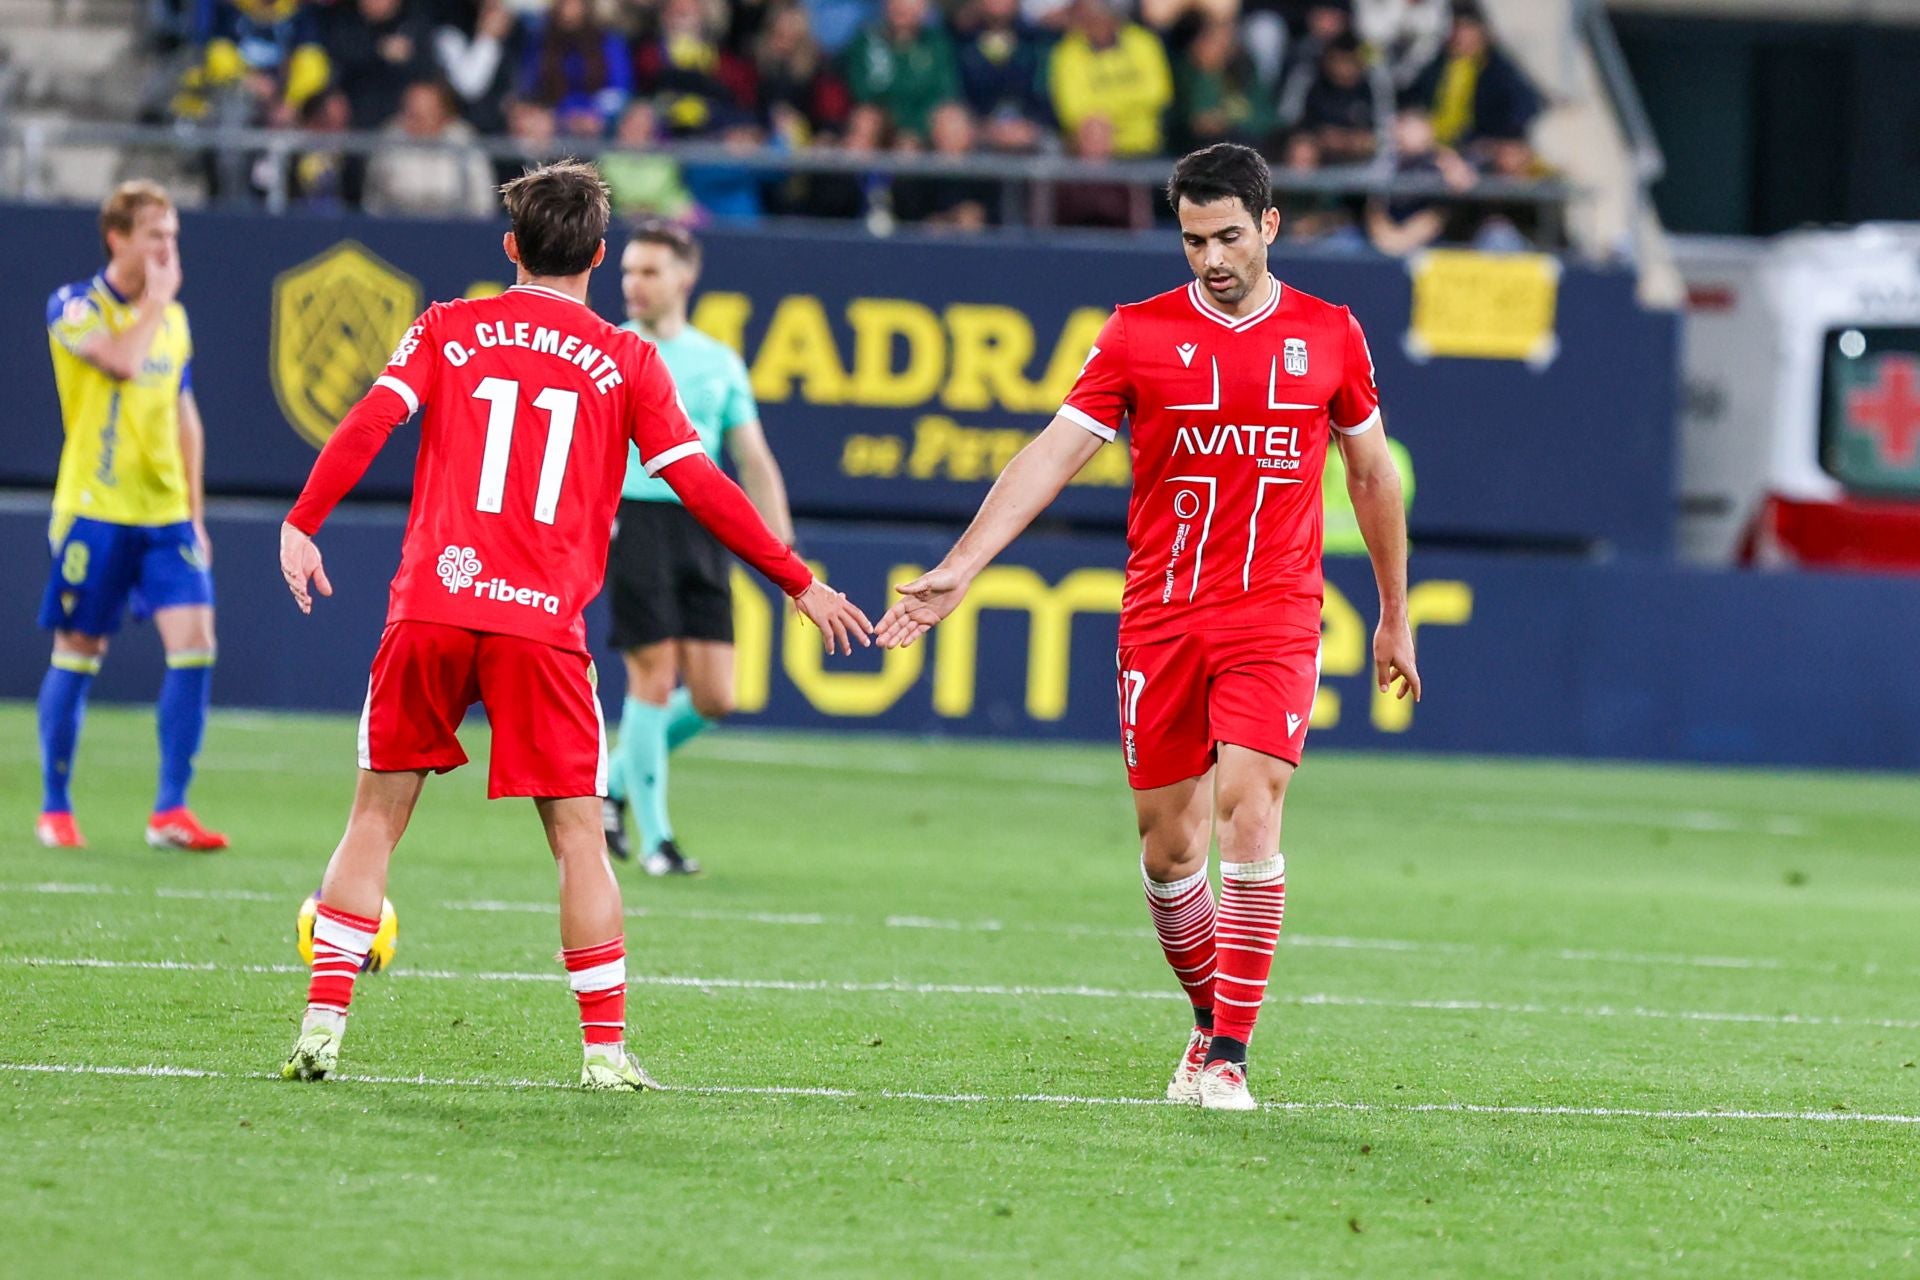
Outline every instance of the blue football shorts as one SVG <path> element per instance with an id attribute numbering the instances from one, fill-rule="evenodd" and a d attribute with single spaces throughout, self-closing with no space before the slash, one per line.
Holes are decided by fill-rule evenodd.
<path id="1" fill-rule="evenodd" d="M 214 604 L 212 579 L 191 522 L 157 526 L 124 525 L 76 517 L 63 531 L 57 519 L 51 537 L 52 562 L 38 622 L 42 628 L 100 636 L 115 634 L 129 608 L 137 621 L 168 607 Z"/>

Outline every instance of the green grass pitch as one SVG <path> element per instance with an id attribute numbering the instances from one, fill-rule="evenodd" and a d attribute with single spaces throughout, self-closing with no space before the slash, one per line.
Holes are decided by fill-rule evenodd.
<path id="1" fill-rule="evenodd" d="M 1920 785 L 1903 778 L 1317 755 L 1296 781 L 1285 826 L 1293 892 L 1251 1080 L 1265 1111 L 1216 1117 L 1155 1103 L 1184 1036 L 1184 1007 L 1145 928 L 1131 815 L 1113 751 L 715 732 L 674 759 L 676 816 L 706 878 L 661 884 L 626 868 L 631 1044 L 672 1091 L 635 1098 L 579 1095 L 574 1010 L 558 974 L 551 869 L 530 804 L 484 802 L 480 766 L 432 783 L 391 879 L 402 928 L 396 970 L 361 981 L 340 1080 L 304 1087 L 269 1079 L 290 1044 L 303 994 L 292 921 L 340 830 L 353 780 L 351 719 L 216 714 L 195 803 L 237 846 L 220 857 L 152 853 L 139 843 L 154 763 L 149 713 L 98 707 L 85 727 L 75 801 L 91 850 L 54 855 L 30 841 L 38 785 L 31 707 L 0 706 L 0 1270 L 8 1276 L 759 1276 L 1840 1276 L 1920 1272 Z"/>

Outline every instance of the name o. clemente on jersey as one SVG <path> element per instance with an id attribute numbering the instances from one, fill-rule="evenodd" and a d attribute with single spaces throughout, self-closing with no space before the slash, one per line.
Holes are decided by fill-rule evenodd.
<path id="1" fill-rule="evenodd" d="M 479 349 L 518 347 L 549 355 L 579 368 L 589 375 L 597 392 L 603 395 L 624 381 L 613 357 L 575 335 L 552 327 L 532 324 L 526 321 L 511 322 L 499 320 L 478 322 L 474 327 L 471 347 L 453 338 L 443 341 L 442 353 L 451 365 L 458 367 L 468 362 Z"/>

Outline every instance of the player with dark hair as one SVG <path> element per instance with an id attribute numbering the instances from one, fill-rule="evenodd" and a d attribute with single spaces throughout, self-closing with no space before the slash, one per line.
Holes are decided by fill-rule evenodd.
<path id="1" fill-rule="evenodd" d="M 1166 1095 L 1212 1109 L 1252 1110 L 1245 1060 L 1283 920 L 1285 860 L 1280 850 L 1281 804 L 1302 752 L 1319 674 L 1323 470 L 1330 441 L 1339 442 L 1357 520 L 1372 559 L 1382 610 L 1373 645 L 1378 687 L 1419 698 L 1421 688 L 1406 610 L 1406 535 L 1399 479 L 1386 444 L 1370 355 L 1359 325 L 1347 310 L 1283 285 L 1268 272 L 1268 249 L 1280 227 L 1267 166 L 1255 150 L 1223 142 L 1182 158 L 1168 187 L 1194 281 L 1112 314 L 1058 415 L 1004 470 L 968 530 L 934 570 L 906 585 L 876 632 L 883 646 L 909 644 L 955 609 L 975 577 L 1126 423 L 1131 436 L 1133 478 L 1118 655 L 1120 733 L 1139 826 L 1146 895 L 1162 949 L 1193 1005 L 1194 1027 Z M 1208 879 L 1208 847 L 1217 831 L 1223 867 L 1217 908 Z"/>
<path id="2" fill-rule="evenodd" d="M 624 814 L 630 804 L 639 821 L 643 866 L 652 876 L 698 873 L 699 864 L 683 855 L 674 836 L 667 805 L 669 754 L 733 710 L 734 668 L 731 561 L 724 547 L 686 510 L 672 486 L 647 473 L 637 452 L 629 460 L 609 564 L 614 647 L 622 652 L 628 683 L 605 816 L 609 849 L 627 857 Z M 793 526 L 782 475 L 764 434 L 744 363 L 734 350 L 688 324 L 688 304 L 701 267 L 701 246 L 687 230 L 670 223 L 650 220 L 635 227 L 620 260 L 628 329 L 653 342 L 710 457 L 731 453 L 742 487 L 771 529 L 791 546 Z"/>
<path id="3" fill-rule="evenodd" d="M 203 827 L 187 806 L 187 793 L 206 722 L 215 649 L 213 593 L 203 499 L 204 430 L 192 388 L 192 344 L 185 308 L 175 299 L 182 280 L 178 214 L 164 189 L 147 180 L 123 182 L 101 206 L 100 227 L 108 262 L 99 274 L 56 291 L 48 302 L 47 325 L 65 432 L 49 534 L 53 560 L 38 621 L 54 633 L 51 660 L 37 700 L 45 793 L 35 835 L 48 848 L 82 848 L 85 844 L 72 813 L 70 786 L 89 687 L 129 606 L 137 618 L 151 615 L 165 650 L 167 668 L 155 709 L 160 753 L 158 792 L 145 834 L 150 846 L 206 852 L 227 848 L 227 837 Z"/>
<path id="4" fill-rule="evenodd" d="M 720 541 L 780 586 L 822 631 L 830 651 L 867 643 L 868 621 L 840 594 L 823 585 L 761 521 L 744 495 L 707 457 L 652 346 L 598 318 L 586 304 L 589 273 L 604 260 L 608 191 L 591 165 L 569 160 L 532 171 L 502 188 L 512 227 L 502 243 L 518 282 L 499 297 L 435 304 L 409 329 L 384 372 L 329 439 L 281 532 L 281 570 L 302 612 L 332 590 L 313 537 L 398 425 L 420 414 L 419 454 L 402 556 L 358 731 L 359 778 L 350 818 L 320 887 L 307 1010 L 284 1077 L 317 1080 L 335 1069 L 352 991 L 376 935 L 389 864 L 429 772 L 448 772 L 468 761 L 454 733 L 471 703 L 482 703 L 493 728 L 488 795 L 534 797 L 559 872 L 561 955 L 579 1005 L 584 1045 L 583 1088 L 638 1091 L 651 1083 L 624 1048 L 625 953 L 619 890 L 608 863 L 599 808 L 608 783 L 606 742 L 581 610 L 599 590 L 630 443 Z"/>

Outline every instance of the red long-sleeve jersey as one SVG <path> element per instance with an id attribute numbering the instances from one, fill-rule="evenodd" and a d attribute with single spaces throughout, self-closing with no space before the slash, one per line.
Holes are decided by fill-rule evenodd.
<path id="1" fill-rule="evenodd" d="M 429 621 L 585 650 L 583 609 L 601 587 L 631 440 L 649 471 L 664 477 L 695 516 L 731 550 L 791 595 L 801 594 L 814 580 L 805 565 L 769 531 L 745 496 L 707 457 L 652 344 L 603 320 L 578 300 L 542 286 L 519 285 L 494 298 L 437 303 L 412 325 L 382 375 L 325 446 L 288 521 L 311 536 L 360 477 L 396 426 L 419 412 L 421 433 L 400 569 L 392 582 L 388 619 Z"/>

